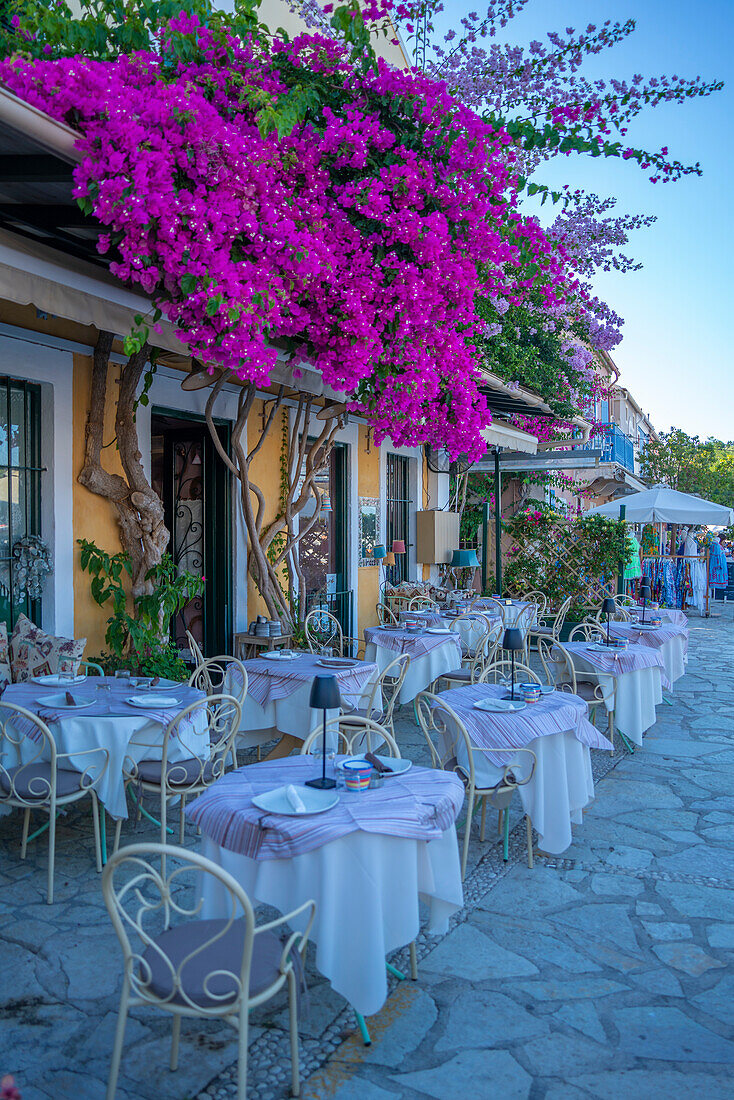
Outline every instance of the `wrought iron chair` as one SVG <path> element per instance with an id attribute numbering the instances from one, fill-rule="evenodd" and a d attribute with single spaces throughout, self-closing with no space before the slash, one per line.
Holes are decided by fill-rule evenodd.
<path id="1" fill-rule="evenodd" d="M 538 654 L 546 676 L 547 683 L 559 691 L 577 695 L 588 704 L 590 721 L 594 722 L 599 706 L 604 706 L 604 699 L 599 684 L 587 675 L 578 673 L 574 665 L 572 656 L 561 643 L 542 638 L 538 640 Z"/>
<path id="2" fill-rule="evenodd" d="M 400 759 L 401 754 L 393 734 L 383 725 L 366 717 L 355 715 L 343 715 L 327 722 L 327 741 L 331 730 L 337 735 L 337 751 L 349 755 L 376 751 L 379 747 L 381 754 Z M 323 729 L 315 729 L 310 733 L 301 746 L 301 755 L 321 755 Z"/>
<path id="3" fill-rule="evenodd" d="M 480 840 L 484 842 L 487 802 L 499 811 L 500 829 L 504 829 L 503 848 L 503 859 L 508 860 L 509 828 L 509 807 L 514 791 L 532 780 L 537 759 L 531 749 L 515 748 L 509 750 L 485 749 L 473 744 L 463 721 L 440 696 L 425 691 L 416 697 L 416 713 L 431 754 L 433 768 L 457 772 L 465 784 L 467 796 L 467 813 L 461 862 L 462 881 L 465 878 L 472 821 L 476 798 L 481 802 Z M 499 781 L 493 786 L 483 786 L 477 783 L 475 758 L 476 754 L 509 755 L 513 761 L 502 768 Z M 526 815 L 528 866 L 533 868 L 532 825 L 530 818 Z M 518 762 L 518 758 L 526 763 L 526 774 Z"/>
<path id="4" fill-rule="evenodd" d="M 288 986 L 292 1088 L 293 1096 L 300 1093 L 297 1011 L 298 989 L 316 906 L 311 899 L 289 913 L 258 927 L 249 896 L 231 875 L 203 856 L 174 846 L 134 844 L 115 853 L 107 863 L 102 880 L 103 897 L 123 952 L 123 983 L 106 1097 L 115 1099 L 128 1011 L 135 1006 L 155 1007 L 171 1014 L 173 1023 L 170 1069 L 176 1071 L 182 1018 L 223 1019 L 238 1031 L 237 1100 L 246 1100 L 249 1012 L 275 996 L 284 986 Z M 200 919 L 205 884 L 215 887 L 226 915 L 217 919 Z M 290 931 L 295 922 L 303 931 Z"/>
<path id="5" fill-rule="evenodd" d="M 144 734 L 133 734 L 128 748 L 158 750 L 161 757 L 141 759 L 138 763 L 132 756 L 126 756 L 122 768 L 126 786 L 134 784 L 138 792 L 157 795 L 160 803 L 161 844 L 166 844 L 168 802 L 175 798 L 180 800 L 179 842 L 183 844 L 185 819 L 184 812 L 187 798 L 201 793 L 223 775 L 233 750 L 233 742 L 240 725 L 241 707 L 237 697 L 225 694 L 214 694 L 203 700 L 195 701 L 181 710 L 163 731 L 162 739 L 147 740 Z M 122 821 L 118 820 L 115 833 L 114 851 L 118 851 Z M 204 710 L 204 721 L 197 721 Z"/>
<path id="6" fill-rule="evenodd" d="M 0 804 L 24 810 L 24 816 L 21 845 L 21 860 L 26 857 L 31 810 L 41 810 L 48 814 L 48 826 L 43 826 L 34 836 L 47 827 L 49 834 L 49 854 L 47 884 L 47 903 L 53 904 L 56 830 L 57 810 L 88 795 L 91 799 L 97 872 L 102 871 L 98 798 L 95 790 L 109 765 L 109 752 L 102 747 L 81 749 L 74 752 L 59 753 L 53 735 L 43 719 L 25 708 L 5 701 L 0 706 Z"/>
<path id="7" fill-rule="evenodd" d="M 202 651 L 192 634 L 187 628 L 186 633 L 186 637 L 188 642 L 191 655 L 197 665 L 200 665 L 204 660 L 204 656 Z"/>
<path id="8" fill-rule="evenodd" d="M 511 657 L 496 657 L 488 663 L 478 678 L 477 682 L 482 683 L 506 684 L 511 686 L 513 664 Z M 518 684 L 518 676 L 526 682 L 542 683 L 539 676 L 529 665 L 515 660 L 514 665 L 514 683 Z"/>
<path id="9" fill-rule="evenodd" d="M 544 617 L 544 622 L 539 621 L 528 630 L 527 638 L 529 647 L 540 637 L 552 638 L 559 641 L 561 631 L 572 602 L 572 597 L 570 596 L 563 601 L 550 624 L 547 621 L 550 616 L 549 611 Z"/>
<path id="10" fill-rule="evenodd" d="M 400 691 L 410 664 L 410 655 L 400 654 L 385 667 L 373 683 L 368 699 L 364 706 L 344 710 L 345 714 L 366 717 L 388 728 L 394 736 L 394 710 L 399 698 Z"/>
<path id="11" fill-rule="evenodd" d="M 426 610 L 433 611 L 438 611 L 438 604 L 430 597 L 426 595 L 416 595 L 409 602 L 407 610 L 411 612 Z"/>
<path id="12" fill-rule="evenodd" d="M 203 658 L 187 681 L 190 686 L 202 691 L 210 697 L 220 692 L 226 692 L 236 698 L 242 711 L 244 707 L 248 689 L 248 674 L 243 662 L 237 658 L 227 655 L 220 655 L 209 658 Z M 231 759 L 233 768 L 237 766 L 236 753 L 236 738 L 234 739 Z"/>
<path id="13" fill-rule="evenodd" d="M 378 623 L 380 625 L 399 625 L 399 620 L 390 608 L 385 604 L 379 601 L 376 606 L 376 611 Z"/>
<path id="14" fill-rule="evenodd" d="M 462 658 L 460 666 L 444 674 L 439 678 L 439 682 L 448 684 L 449 688 L 456 686 L 463 686 L 474 683 L 478 680 L 488 661 L 492 660 L 501 640 L 503 629 L 502 623 L 495 620 L 491 622 L 483 614 L 470 611 L 454 618 L 450 624 L 450 630 L 459 635 L 462 651 Z M 471 624 L 475 624 L 476 629 L 471 629 Z M 467 642 L 465 634 L 470 635 Z"/>
<path id="15" fill-rule="evenodd" d="M 569 636 L 568 642 L 580 641 L 585 642 L 606 642 L 606 632 L 600 623 L 593 619 L 586 619 L 573 628 Z M 611 701 L 605 701 L 598 681 L 591 672 L 585 671 L 580 674 L 576 672 L 577 683 L 586 682 L 597 686 L 602 697 L 600 701 L 607 711 L 608 723 L 608 738 L 614 744 L 614 718 L 616 702 L 616 690 Z M 581 694 L 589 689 L 581 689 L 577 694 Z M 570 661 L 573 665 L 573 657 Z M 583 682 L 579 677 L 583 676 Z"/>

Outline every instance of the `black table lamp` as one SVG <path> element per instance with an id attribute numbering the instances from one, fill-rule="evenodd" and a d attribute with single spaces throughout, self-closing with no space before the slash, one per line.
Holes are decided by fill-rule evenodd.
<path id="1" fill-rule="evenodd" d="M 520 628 L 516 627 L 508 627 L 504 633 L 502 643 L 502 648 L 511 651 L 511 699 L 514 700 L 514 680 L 515 652 L 523 649 L 524 645 L 522 632 Z"/>
<path id="2" fill-rule="evenodd" d="M 326 675 L 314 677 L 310 693 L 310 708 L 323 710 L 322 755 L 322 777 L 307 781 L 305 785 L 320 789 L 328 789 L 336 787 L 336 780 L 326 777 L 326 734 L 327 710 L 340 709 L 341 703 L 339 688 L 336 677 Z"/>
<path id="3" fill-rule="evenodd" d="M 601 611 L 606 615 L 607 623 L 607 645 L 610 645 L 610 615 L 616 612 L 616 604 L 614 599 L 610 597 L 606 597 L 603 601 Z"/>
<path id="4" fill-rule="evenodd" d="M 642 601 L 643 612 L 642 617 L 642 623 L 645 624 L 646 603 L 649 598 L 650 600 L 651 593 L 651 589 L 648 582 L 643 582 L 640 587 L 639 594 Z"/>

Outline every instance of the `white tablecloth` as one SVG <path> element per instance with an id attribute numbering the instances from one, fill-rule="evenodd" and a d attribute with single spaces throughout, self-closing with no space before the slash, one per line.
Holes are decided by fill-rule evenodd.
<path id="1" fill-rule="evenodd" d="M 456 623 L 456 631 L 460 639 L 463 652 L 474 651 L 478 641 L 487 628 L 483 619 L 489 617 L 480 612 L 473 618 L 458 618 L 454 616 L 429 611 L 420 613 L 401 612 L 400 617 L 401 621 L 416 619 L 425 622 L 427 626 L 451 627 L 452 623 Z M 490 623 L 499 624 L 500 620 L 497 616 L 494 620 L 490 619 Z"/>
<path id="2" fill-rule="evenodd" d="M 672 685 L 685 674 L 688 643 L 688 631 L 678 627 L 671 623 L 666 624 L 659 633 L 653 630 L 645 631 L 635 629 L 630 623 L 611 623 L 611 635 L 625 638 L 629 641 L 656 649 L 662 658 L 665 665 L 666 676 Z"/>
<path id="3" fill-rule="evenodd" d="M 163 726 L 143 713 L 135 714 L 131 707 L 120 707 L 120 695 L 135 695 L 135 689 L 119 687 L 114 680 L 107 680 L 111 685 L 112 694 L 109 703 L 110 715 L 86 715 L 81 711 L 48 723 L 59 753 L 80 753 L 70 761 L 63 761 L 62 766 L 82 770 L 100 765 L 101 755 L 85 756 L 84 752 L 103 747 L 109 754 L 109 765 L 95 789 L 100 800 L 113 818 L 124 819 L 128 817 L 122 768 L 125 760 L 161 759 Z M 208 738 L 203 735 L 208 727 L 206 710 L 202 708 L 200 712 L 194 714 L 190 728 L 182 729 L 180 736 L 169 744 L 168 760 L 172 762 L 208 755 Z M 29 705 L 28 685 L 10 685 L 2 696 L 5 701 L 43 712 L 45 708 Z M 204 693 L 182 685 L 171 693 L 181 698 L 180 710 L 196 699 L 205 699 Z M 89 679 L 84 687 L 73 686 L 74 697 L 91 696 L 98 685 L 105 682 L 96 677 Z M 21 743 L 22 761 L 34 759 L 39 745 L 25 736 Z M 37 686 L 37 694 L 41 697 L 56 693 L 55 689 Z"/>
<path id="4" fill-rule="evenodd" d="M 445 641 L 421 656 L 411 656 L 411 661 L 402 685 L 398 702 L 402 704 L 412 702 L 419 693 L 427 689 L 438 677 L 458 668 L 461 663 L 461 655 L 457 636 L 448 634 Z M 365 658 L 369 661 L 375 661 L 381 673 L 398 655 L 395 650 L 367 641 L 365 647 Z"/>
<path id="5" fill-rule="evenodd" d="M 279 697 L 272 698 L 262 705 L 249 692 L 243 706 L 238 744 L 250 746 L 272 739 L 274 730 L 304 740 L 313 729 L 322 726 L 323 712 L 310 709 L 310 696 L 312 681 L 298 682 L 294 680 L 293 690 Z M 381 668 L 375 663 L 363 683 L 361 690 L 353 694 L 342 692 L 343 702 L 358 709 L 366 706 L 373 686 Z M 343 675 L 323 667 L 316 667 L 314 657 L 314 675 L 337 675 L 337 680 L 344 679 Z M 245 662 L 245 668 L 249 670 L 254 665 L 261 667 L 264 657 Z M 277 663 L 276 668 L 280 676 L 288 677 L 288 668 Z M 327 714 L 327 721 L 339 716 L 339 710 L 329 710 Z M 379 707 L 382 699 L 377 698 L 375 704 Z M 239 694 L 232 688 L 232 694 Z M 366 665 L 370 661 L 358 663 Z"/>
<path id="6" fill-rule="evenodd" d="M 576 671 L 582 673 L 585 679 L 594 680 L 599 683 L 607 710 L 615 709 L 614 726 L 638 746 L 642 745 L 643 733 L 656 723 L 656 706 L 662 702 L 661 668 L 657 667 L 643 668 L 614 675 L 601 672 L 581 654 L 574 652 L 572 658 Z"/>
<path id="7" fill-rule="evenodd" d="M 295 858 L 260 861 L 226 850 L 204 835 L 202 853 L 234 876 L 253 900 L 273 906 L 284 914 L 311 898 L 316 901 L 315 921 L 311 936 L 316 945 L 316 964 L 319 970 L 356 1010 L 367 1017 L 379 1011 L 387 996 L 386 957 L 390 952 L 413 941 L 419 930 L 419 898 L 429 907 L 428 931 L 444 935 L 449 917 L 464 904 L 456 832 L 452 826 L 439 839 L 427 842 L 359 831 Z M 226 899 L 217 884 L 207 879 L 204 884 L 203 918 L 225 917 Z"/>
<path id="8" fill-rule="evenodd" d="M 561 697 L 568 704 L 569 730 L 545 734 L 529 741 L 518 735 L 518 745 L 528 749 L 536 755 L 536 766 L 532 778 L 518 789 L 524 811 L 530 818 L 538 834 L 540 849 L 556 855 L 566 850 L 572 842 L 571 825 L 581 823 L 583 810 L 595 797 L 589 746 L 578 739 L 576 729 L 580 721 L 586 722 L 587 706 L 578 696 Z M 516 716 L 494 715 L 489 712 L 476 712 L 472 702 L 481 697 L 482 687 L 476 686 L 454 689 L 440 695 L 467 725 L 477 716 L 485 731 L 491 728 L 494 719 L 500 718 L 506 728 L 510 722 L 531 721 L 537 712 L 532 705 Z M 503 769 L 490 761 L 486 753 L 477 751 L 473 755 L 477 787 L 493 787 L 503 779 Z M 520 780 L 528 774 L 530 761 L 527 753 L 506 751 L 502 756 L 507 766 L 512 766 Z M 505 746 L 506 736 L 474 738 L 469 727 L 470 740 L 476 744 Z M 459 738 L 455 743 L 458 762 L 468 770 L 467 754 L 463 739 Z M 501 695 L 503 691 L 486 685 L 485 694 Z M 611 748 L 601 735 L 598 741 Z M 559 699 L 558 693 L 550 698 Z"/>

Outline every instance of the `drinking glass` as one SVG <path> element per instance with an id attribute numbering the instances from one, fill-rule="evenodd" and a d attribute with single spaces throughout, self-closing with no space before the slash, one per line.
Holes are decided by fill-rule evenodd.
<path id="1" fill-rule="evenodd" d="M 58 663 L 58 678 L 60 682 L 72 682 L 74 679 L 74 662 L 68 659 L 61 659 Z"/>

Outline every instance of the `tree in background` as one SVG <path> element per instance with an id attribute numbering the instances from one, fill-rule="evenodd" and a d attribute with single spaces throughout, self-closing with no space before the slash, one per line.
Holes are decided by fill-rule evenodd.
<path id="1" fill-rule="evenodd" d="M 682 492 L 693 493 L 715 502 L 734 507 L 734 441 L 725 442 L 712 438 L 702 442 L 698 436 L 691 436 L 681 429 L 673 427 L 670 431 L 648 441 L 641 457 L 641 471 L 644 478 L 654 484 L 662 483 Z"/>

